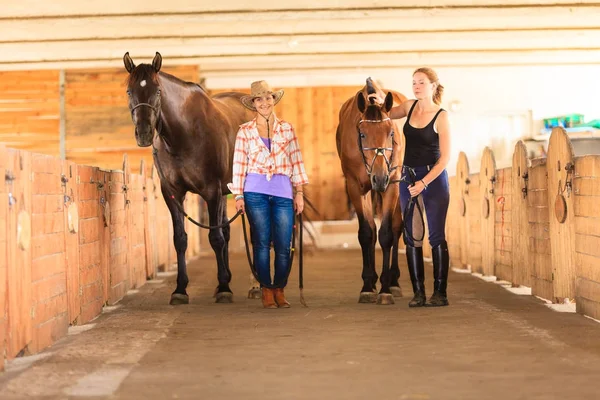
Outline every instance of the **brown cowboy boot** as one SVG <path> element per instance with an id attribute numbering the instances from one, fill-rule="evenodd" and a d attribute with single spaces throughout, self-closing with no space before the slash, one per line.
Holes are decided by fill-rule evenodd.
<path id="1" fill-rule="evenodd" d="M 283 289 L 281 288 L 278 288 L 274 289 L 275 300 L 279 308 L 288 308 L 290 307 L 290 303 L 286 300 Z"/>
<path id="2" fill-rule="evenodd" d="M 277 308 L 277 304 L 275 302 L 274 296 L 273 289 L 265 288 L 263 286 L 262 291 L 262 303 L 264 308 L 268 308 L 270 309 Z"/>

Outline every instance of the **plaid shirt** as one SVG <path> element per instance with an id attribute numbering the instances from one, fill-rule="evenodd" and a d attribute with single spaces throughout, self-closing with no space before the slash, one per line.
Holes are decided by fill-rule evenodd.
<path id="1" fill-rule="evenodd" d="M 258 132 L 256 118 L 240 126 L 236 139 L 233 163 L 233 173 L 232 182 L 226 185 L 234 195 L 242 194 L 247 173 L 256 173 L 265 175 L 268 181 L 275 173 L 289 176 L 294 187 L 307 184 L 308 180 L 296 135 L 291 124 L 275 117 L 275 119 L 270 152 L 261 140 Z"/>

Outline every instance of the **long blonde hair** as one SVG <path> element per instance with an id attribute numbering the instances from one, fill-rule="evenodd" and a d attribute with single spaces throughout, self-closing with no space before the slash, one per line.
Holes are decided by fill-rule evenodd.
<path id="1" fill-rule="evenodd" d="M 422 67 L 417 69 L 413 73 L 413 77 L 417 73 L 421 73 L 425 74 L 431 83 L 435 83 L 436 87 L 435 91 L 433 95 L 433 100 L 435 104 L 440 105 L 441 103 L 442 97 L 444 90 L 444 86 L 439 83 L 439 79 L 436 72 L 432 68 L 426 67 Z"/>

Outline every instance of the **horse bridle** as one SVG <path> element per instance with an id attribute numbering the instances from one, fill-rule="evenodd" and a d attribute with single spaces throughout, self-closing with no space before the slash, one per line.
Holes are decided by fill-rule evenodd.
<path id="1" fill-rule="evenodd" d="M 358 144 L 368 177 L 371 178 L 373 166 L 378 156 L 382 156 L 384 159 L 390 175 L 398 166 L 393 166 L 391 165 L 394 155 L 394 130 L 392 129 L 391 135 L 392 143 L 392 147 L 363 147 L 362 143 L 363 135 L 364 135 L 360 130 L 360 125 L 363 123 L 379 123 L 389 121 L 389 117 L 379 120 L 365 120 L 361 119 L 357 124 L 358 140 Z M 370 164 L 368 163 L 364 151 L 375 151 L 375 154 Z M 389 160 L 386 155 L 386 150 L 391 152 Z"/>

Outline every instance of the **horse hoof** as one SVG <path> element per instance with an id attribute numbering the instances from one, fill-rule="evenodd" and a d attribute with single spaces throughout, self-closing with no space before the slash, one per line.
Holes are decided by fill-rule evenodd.
<path id="1" fill-rule="evenodd" d="M 393 295 L 389 293 L 382 293 L 377 296 L 377 304 L 380 305 L 391 305 L 395 303 Z"/>
<path id="2" fill-rule="evenodd" d="M 394 286 L 389 288 L 393 296 L 396 297 L 403 297 L 402 291 L 400 287 L 398 286 Z"/>
<path id="3" fill-rule="evenodd" d="M 173 305 L 178 305 L 189 304 L 189 296 L 185 294 L 173 293 L 171 296 L 170 303 L 168 304 Z"/>
<path id="4" fill-rule="evenodd" d="M 220 292 L 216 294 L 216 303 L 233 303 L 233 294 L 230 292 Z"/>
<path id="5" fill-rule="evenodd" d="M 248 295 L 248 299 L 261 299 L 261 289 L 259 288 L 253 288 L 249 290 Z"/>
<path id="6" fill-rule="evenodd" d="M 376 302 L 377 296 L 377 294 L 372 292 L 361 292 L 359 298 L 359 303 L 372 303 Z"/>

